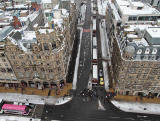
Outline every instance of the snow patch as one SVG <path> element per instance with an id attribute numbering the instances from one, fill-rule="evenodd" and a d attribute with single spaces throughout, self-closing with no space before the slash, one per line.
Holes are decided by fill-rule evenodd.
<path id="1" fill-rule="evenodd" d="M 118 101 L 112 100 L 111 103 L 118 108 L 123 111 L 128 112 L 140 113 L 153 114 L 160 115 L 160 104 L 146 103 L 132 102 L 128 102 Z"/>

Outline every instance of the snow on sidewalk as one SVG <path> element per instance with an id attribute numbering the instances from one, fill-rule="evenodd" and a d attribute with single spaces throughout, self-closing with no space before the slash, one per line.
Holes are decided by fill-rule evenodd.
<path id="1" fill-rule="evenodd" d="M 98 12 L 99 14 L 105 16 L 106 15 L 106 11 L 108 0 L 97 0 Z"/>
<path id="2" fill-rule="evenodd" d="M 111 103 L 118 108 L 123 111 L 128 112 L 140 113 L 153 114 L 160 115 L 160 104 L 146 103 L 133 102 L 129 102 L 119 101 L 112 100 Z"/>
<path id="3" fill-rule="evenodd" d="M 54 105 L 58 99 L 59 98 L 48 96 L 50 97 L 45 96 L 31 95 L 22 94 L 14 93 L 0 93 L 0 99 L 7 101 L 16 102 L 30 103 L 35 104 L 50 104 Z"/>
<path id="4" fill-rule="evenodd" d="M 32 121 L 37 121 L 41 121 L 41 119 L 36 119 L 30 118 L 23 117 L 9 116 L 0 116 L 0 121 L 31 121 L 31 120 L 32 119 Z"/>
<path id="5" fill-rule="evenodd" d="M 107 34 L 106 34 L 105 30 L 106 26 L 105 28 L 105 22 L 104 24 L 105 20 L 103 20 L 102 25 L 100 22 L 99 25 L 101 40 L 101 44 L 102 58 L 108 58 L 109 57 L 109 53 L 108 40 Z M 104 79 L 105 84 L 105 88 L 108 92 L 109 88 L 109 82 L 108 71 L 108 67 L 106 66 L 108 66 L 107 62 L 102 61 L 104 62 L 102 62 L 103 67 Z"/>
<path id="6" fill-rule="evenodd" d="M 81 32 L 80 30 L 80 40 L 78 48 L 78 54 L 77 54 L 75 67 L 73 80 L 72 89 L 75 90 L 76 88 L 77 79 L 78 73 L 78 68 L 79 64 L 80 54 L 81 43 L 83 30 L 84 29 L 80 28 Z"/>

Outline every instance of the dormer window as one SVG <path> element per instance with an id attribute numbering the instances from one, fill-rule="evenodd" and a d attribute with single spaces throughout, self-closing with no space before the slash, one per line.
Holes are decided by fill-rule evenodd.
<path id="1" fill-rule="evenodd" d="M 150 49 L 148 48 L 146 48 L 145 53 L 145 54 L 149 54 L 150 53 Z"/>
<path id="2" fill-rule="evenodd" d="M 157 49 L 155 48 L 153 48 L 152 54 L 156 54 L 157 53 Z"/>
<path id="3" fill-rule="evenodd" d="M 142 53 L 142 49 L 139 49 L 137 52 L 137 54 L 141 54 Z"/>
<path id="4" fill-rule="evenodd" d="M 143 7 L 137 7 L 137 10 L 142 10 Z"/>

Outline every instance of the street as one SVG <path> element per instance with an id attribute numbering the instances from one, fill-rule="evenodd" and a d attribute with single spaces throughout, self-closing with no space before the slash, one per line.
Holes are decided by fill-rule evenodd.
<path id="1" fill-rule="evenodd" d="M 109 101 L 105 99 L 106 92 L 103 86 L 93 87 L 95 88 L 92 89 L 96 91 L 98 96 L 89 98 L 87 96 L 86 98 L 81 96 L 80 92 L 86 88 L 87 88 L 88 83 L 90 74 L 91 74 L 91 57 L 92 59 L 91 52 L 91 34 L 90 30 L 91 22 L 91 1 L 89 0 L 86 3 L 86 14 L 84 23 L 82 27 L 83 27 L 82 39 L 80 51 L 80 56 L 78 69 L 77 84 L 77 88 L 74 93 L 73 98 L 74 99 L 66 104 L 59 106 L 55 106 L 45 105 L 43 113 L 41 117 L 43 121 L 60 120 L 71 121 L 134 121 L 132 120 L 139 121 L 144 121 L 142 120 L 149 121 L 158 121 L 159 117 L 154 115 L 154 119 L 152 115 L 147 115 L 143 116 L 143 114 L 126 113 L 119 110 L 112 105 Z M 99 68 L 103 68 L 101 58 L 102 58 L 101 45 L 100 35 L 99 28 L 99 19 L 97 19 L 97 30 L 98 52 L 98 57 L 100 61 L 98 61 Z"/>

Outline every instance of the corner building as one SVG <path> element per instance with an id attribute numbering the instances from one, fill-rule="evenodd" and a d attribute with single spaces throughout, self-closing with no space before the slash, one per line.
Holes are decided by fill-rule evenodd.
<path id="1" fill-rule="evenodd" d="M 0 74 L 5 76 L 6 74 L 10 74 L 8 78 L 0 79 L 1 86 L 12 88 L 25 88 L 29 87 L 37 89 L 45 89 L 43 88 L 55 89 L 58 93 L 62 87 L 66 85 L 66 81 L 72 50 L 75 34 L 76 22 L 76 16 L 75 11 L 72 11 L 70 15 L 66 16 L 62 15 L 61 18 L 57 18 L 52 19 L 51 21 L 47 23 L 49 27 L 41 27 L 35 28 L 35 31 L 20 31 L 14 30 L 9 33 L 5 40 L 1 41 L 0 46 L 1 60 L 4 66 L 1 70 Z M 56 23 L 57 20 L 60 19 L 61 23 L 60 22 Z M 6 62 L 9 64 L 5 67 Z M 52 26 L 54 22 L 54 27 Z"/>
<path id="2" fill-rule="evenodd" d="M 160 13 L 156 9 L 149 6 L 140 2 L 136 2 L 127 0 L 117 0 L 108 2 L 107 15 L 106 13 L 107 32 L 109 39 L 110 52 L 111 56 L 110 79 L 112 80 L 112 84 L 110 86 L 114 89 L 117 94 L 124 95 L 136 95 L 147 96 L 160 97 L 159 89 L 160 91 L 160 61 L 159 63 L 160 58 L 159 54 L 160 50 L 160 34 L 159 23 Z"/>

